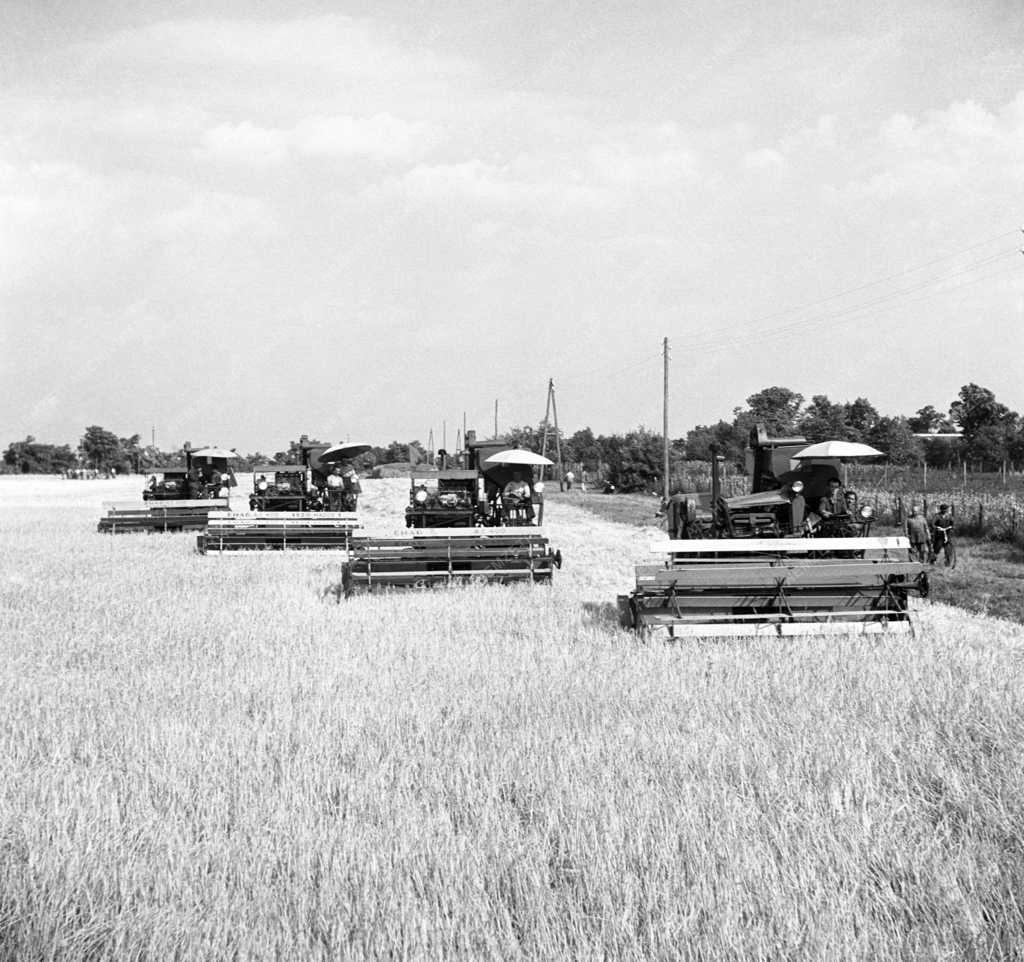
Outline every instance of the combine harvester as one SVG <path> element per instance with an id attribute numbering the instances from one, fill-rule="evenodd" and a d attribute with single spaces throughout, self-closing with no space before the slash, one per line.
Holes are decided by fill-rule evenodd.
<path id="1" fill-rule="evenodd" d="M 370 449 L 372 445 L 349 442 L 333 446 L 309 440 L 304 436 L 299 445 L 301 463 L 293 465 L 263 465 L 255 467 L 248 512 L 211 512 L 206 530 L 196 538 L 199 553 L 247 550 L 348 549 L 352 533 L 360 527 L 356 512 L 360 488 L 357 475 L 347 462 Z"/>
<path id="2" fill-rule="evenodd" d="M 452 467 L 443 453 L 441 469 L 430 473 L 413 471 L 405 517 L 406 526 L 414 530 L 411 538 L 357 538 L 352 541 L 350 559 L 343 570 L 343 586 L 346 596 L 362 591 L 401 587 L 423 587 L 469 581 L 508 583 L 517 581 L 550 582 L 554 568 L 562 566 L 561 552 L 553 551 L 539 527 L 544 515 L 543 482 L 534 479 L 533 466 L 552 464 L 548 459 L 526 450 L 508 448 L 507 440 L 476 441 L 474 432 L 467 432 L 465 451 L 457 456 Z"/>
<path id="3" fill-rule="evenodd" d="M 238 457 L 234 451 L 209 447 L 194 451 L 187 443 L 184 448 L 185 465 L 152 468 L 148 484 L 142 493 L 143 505 L 132 502 L 106 502 L 103 506 L 107 513 L 98 523 L 98 532 L 114 533 L 193 530 L 206 528 L 210 512 L 229 508 L 229 491 L 236 483 L 228 461 Z"/>
<path id="4" fill-rule="evenodd" d="M 843 458 L 876 456 L 881 453 L 865 445 L 833 441 L 809 446 L 803 438 L 772 439 L 760 424 L 752 432 L 748 462 L 754 493 L 726 499 L 720 493 L 718 458 L 714 459 L 711 495 L 674 496 L 666 508 L 670 540 L 653 545 L 651 550 L 668 556 L 662 564 L 637 566 L 635 591 L 618 599 L 623 624 L 638 630 L 665 629 L 670 637 L 765 636 L 913 631 L 916 608 L 928 592 L 927 564 L 911 560 L 907 538 L 870 536 L 873 509 L 840 487 L 839 466 Z"/>

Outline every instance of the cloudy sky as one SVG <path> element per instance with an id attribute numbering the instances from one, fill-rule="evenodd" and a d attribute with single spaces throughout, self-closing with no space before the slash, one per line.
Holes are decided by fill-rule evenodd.
<path id="1" fill-rule="evenodd" d="M 979 381 L 1016 409 L 1024 409 L 1024 233 L 1024 10 L 1018 0 L 815 0 L 663 2 L 302 2 L 220 3 L 3 0 L 0 20 L 0 443 L 25 435 L 71 443 L 93 422 L 173 448 L 185 440 L 273 451 L 303 431 L 329 439 L 404 440 L 462 422 L 489 432 L 496 398 L 502 427 L 540 420 L 549 376 L 555 380 L 561 426 L 607 432 L 661 423 L 661 338 L 672 340 L 672 434 L 726 415 L 750 393 L 773 383 L 842 400 L 865 394 L 886 414 L 949 405 L 961 383 Z"/>

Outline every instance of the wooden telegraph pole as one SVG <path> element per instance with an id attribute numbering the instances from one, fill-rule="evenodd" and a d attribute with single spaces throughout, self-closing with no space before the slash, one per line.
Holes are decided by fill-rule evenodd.
<path id="1" fill-rule="evenodd" d="M 496 397 L 494 408 L 494 438 L 497 439 L 499 435 L 498 434 L 498 400 Z"/>
<path id="2" fill-rule="evenodd" d="M 551 409 L 553 390 L 553 380 L 549 379 L 549 382 L 546 401 L 546 407 L 543 424 L 542 445 L 541 455 L 546 457 L 546 452 L 549 430 L 549 422 Z M 541 471 L 541 479 L 543 480 L 546 475 L 546 466 L 542 466 Z"/>
<path id="3" fill-rule="evenodd" d="M 550 384 L 550 394 L 555 436 L 556 456 L 558 468 L 558 474 L 557 478 L 561 489 L 564 476 L 564 468 L 560 443 L 560 434 L 557 411 L 557 406 L 553 379 Z"/>
<path id="4" fill-rule="evenodd" d="M 541 454 L 545 457 L 548 438 L 550 421 L 553 416 L 554 437 L 556 453 L 557 473 L 557 479 L 561 485 L 564 478 L 564 469 L 560 441 L 560 433 L 557 412 L 557 404 L 553 379 L 549 379 L 546 407 L 543 425 L 542 444 Z M 542 480 L 544 477 L 544 469 L 542 468 Z"/>
<path id="5" fill-rule="evenodd" d="M 666 336 L 663 341 L 664 370 L 663 385 L 663 454 L 664 458 L 663 473 L 663 496 L 666 502 L 670 494 L 670 479 L 669 416 L 668 402 L 669 398 L 669 340 Z"/>

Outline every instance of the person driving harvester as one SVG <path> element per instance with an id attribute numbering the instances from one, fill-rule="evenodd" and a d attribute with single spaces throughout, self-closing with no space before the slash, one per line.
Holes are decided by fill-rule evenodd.
<path id="1" fill-rule="evenodd" d="M 813 533 L 823 526 L 832 529 L 851 521 L 851 512 L 840 479 L 836 477 L 831 477 L 828 482 L 828 492 L 819 499 L 817 507 L 808 514 L 806 524 L 809 531 Z"/>
<path id="2" fill-rule="evenodd" d="M 524 514 L 526 519 L 532 522 L 534 515 L 531 487 L 523 471 L 517 471 L 502 490 L 502 505 L 506 516 L 513 516 L 521 510 Z"/>

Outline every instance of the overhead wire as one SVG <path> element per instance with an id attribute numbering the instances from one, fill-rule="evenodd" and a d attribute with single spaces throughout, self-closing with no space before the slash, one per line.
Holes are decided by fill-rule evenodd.
<path id="1" fill-rule="evenodd" d="M 750 323 L 758 323 L 786 315 L 811 309 L 848 295 L 859 292 L 916 272 L 981 248 L 1016 234 L 1024 228 L 1018 228 L 1000 234 L 914 266 L 832 294 L 803 305 L 794 306 L 754 318 Z"/>
<path id="2" fill-rule="evenodd" d="M 750 330 L 750 325 L 757 324 L 758 320 L 748 322 L 743 325 L 701 332 L 701 338 L 686 340 L 687 350 L 712 350 L 740 343 L 746 345 L 757 343 L 813 325 L 820 326 L 849 318 L 869 308 L 895 301 L 933 286 L 940 285 L 1009 257 L 1020 256 L 1020 251 L 1015 249 L 988 256 L 958 269 L 932 278 L 915 285 L 886 293 L 872 299 L 827 313 L 797 318 L 765 331 Z"/>
<path id="3" fill-rule="evenodd" d="M 987 273 L 975 278 L 967 279 L 950 287 L 941 287 L 900 303 L 899 307 L 920 303 L 942 294 L 951 293 L 993 278 L 1021 273 L 1021 267 L 1015 266 Z M 738 344 L 762 343 L 792 334 L 792 329 L 776 329 L 759 337 L 707 345 L 700 347 L 700 353 L 704 355 L 718 353 L 725 350 L 735 350 Z M 896 305 L 882 304 L 871 309 L 872 304 L 866 304 L 850 310 L 859 315 L 848 319 L 859 321 L 893 310 Z M 801 322 L 800 327 L 804 326 L 806 322 Z"/>

